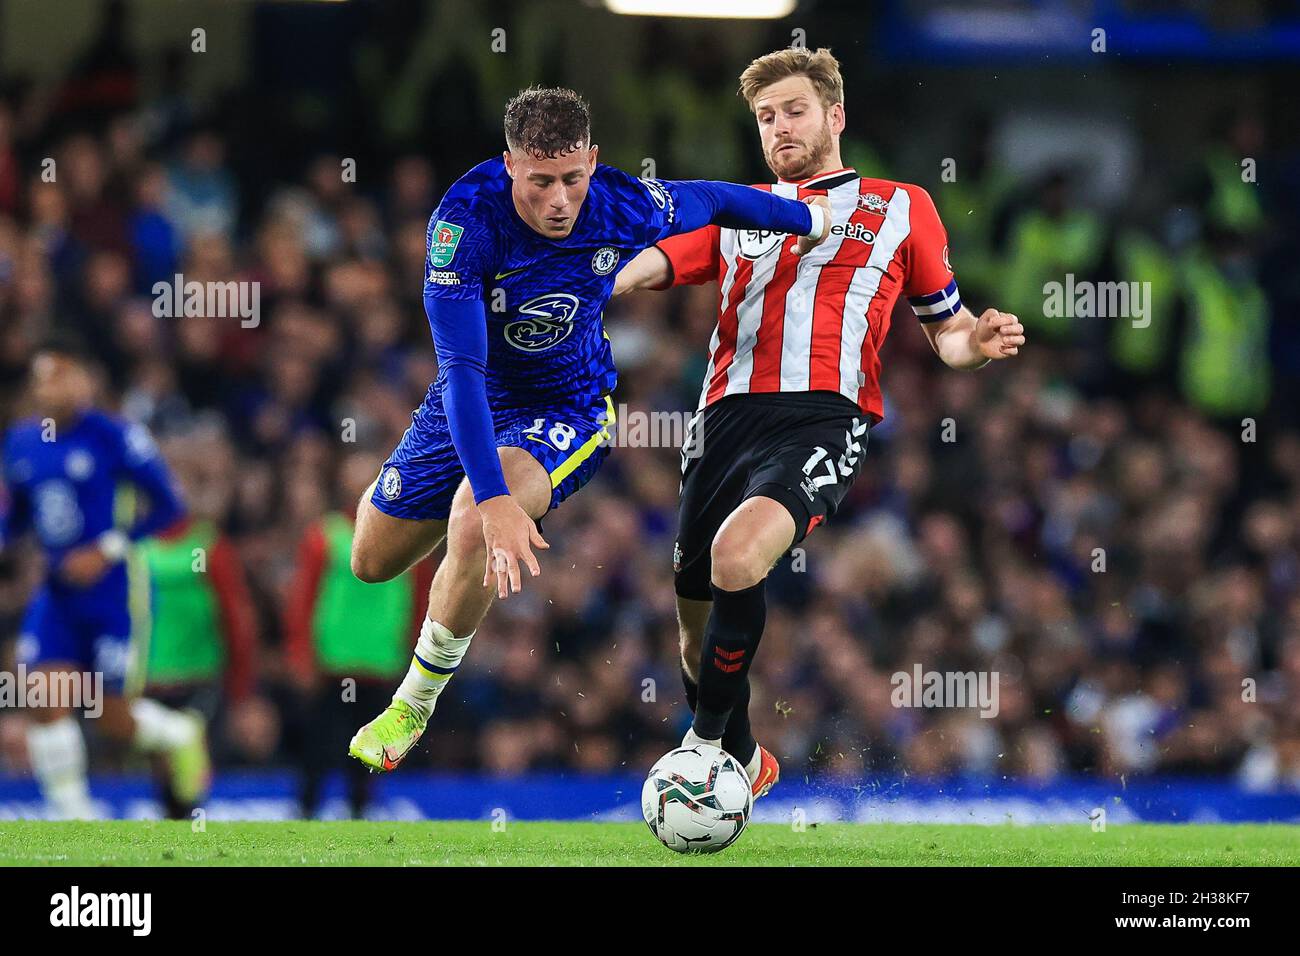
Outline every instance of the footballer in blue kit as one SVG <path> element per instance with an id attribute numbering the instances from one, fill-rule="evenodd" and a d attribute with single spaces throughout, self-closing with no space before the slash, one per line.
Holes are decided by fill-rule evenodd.
<path id="1" fill-rule="evenodd" d="M 38 348 L 31 369 L 31 398 L 38 416 L 12 425 L 3 439 L 4 508 L 0 511 L 0 551 L 11 553 L 20 538 L 32 533 L 45 557 L 45 577 L 31 598 L 22 622 L 16 656 L 29 673 L 48 675 L 88 674 L 103 699 L 77 703 L 100 720 L 105 736 L 169 759 L 171 795 L 178 803 L 192 805 L 201 795 L 208 773 L 203 727 L 198 719 L 146 699 L 128 700 L 126 687 L 133 660 L 135 634 L 148 619 L 148 581 L 129 567 L 133 543 L 171 526 L 184 510 L 166 465 L 147 430 L 93 408 L 94 379 L 89 358 L 80 342 L 62 335 Z M 85 744 L 68 700 L 44 700 L 28 731 L 28 749 L 35 775 L 57 816 L 93 817 L 86 781 Z"/>
<path id="2" fill-rule="evenodd" d="M 571 90 L 534 88 L 522 92 L 506 106 L 504 155 L 479 164 L 450 187 L 430 219 L 423 298 L 439 361 L 439 373 L 402 439 L 359 504 L 352 558 L 353 571 L 362 581 L 383 581 L 398 575 L 446 538 L 447 548 L 430 591 L 429 608 L 407 677 L 385 712 L 358 731 L 348 751 L 378 772 L 394 769 L 419 740 L 439 694 L 460 663 L 493 598 L 521 590 L 520 563 L 534 576 L 541 572 L 531 548 L 547 548 L 535 522 L 590 480 L 607 453 L 617 375 L 602 318 L 619 270 L 640 251 L 667 237 L 711 224 L 796 234 L 800 253 L 817 245 L 830 230 L 825 199 L 797 202 L 746 186 L 714 182 L 641 179 L 597 162 L 586 102 Z"/>
<path id="3" fill-rule="evenodd" d="M 644 247 L 652 204 L 662 220 L 671 208 L 671 195 L 655 182 L 645 184 L 617 170 L 599 165 L 591 178 L 590 192 L 572 232 L 563 239 L 545 239 L 516 216 L 511 205 L 511 181 L 500 157 L 478 165 L 450 188 L 428 224 L 425 293 L 432 314 L 444 303 L 482 303 L 486 329 L 485 392 L 493 416 L 494 444 L 530 450 L 553 480 L 552 508 L 587 481 L 607 452 L 600 441 L 612 419 L 610 396 L 618 379 L 601 319 L 618 266 Z M 445 362 L 404 438 L 384 467 L 372 500 L 381 511 L 399 518 L 447 518 L 455 490 L 465 475 L 452 438 L 443 394 L 449 378 Z"/>

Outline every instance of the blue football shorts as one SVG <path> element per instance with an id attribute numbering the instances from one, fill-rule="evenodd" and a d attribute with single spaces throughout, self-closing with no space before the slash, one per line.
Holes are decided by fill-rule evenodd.
<path id="1" fill-rule="evenodd" d="M 616 420 L 612 400 L 606 396 L 587 406 L 560 405 L 494 412 L 496 447 L 518 447 L 531 453 L 551 477 L 552 493 L 549 509 L 553 509 L 588 482 L 608 454 L 612 440 L 609 430 Z M 414 520 L 448 519 L 455 494 L 465 475 L 452 441 L 448 421 L 440 405 L 427 402 L 414 414 L 411 425 L 382 467 L 371 496 L 373 505 L 392 517 Z"/>
<path id="2" fill-rule="evenodd" d="M 45 582 L 33 595 L 22 621 L 16 657 L 28 669 L 57 664 L 71 665 L 85 672 L 102 674 L 104 691 L 112 696 L 123 694 L 132 665 L 134 623 L 139 614 L 124 566 L 118 566 L 91 588 L 82 590 Z"/>

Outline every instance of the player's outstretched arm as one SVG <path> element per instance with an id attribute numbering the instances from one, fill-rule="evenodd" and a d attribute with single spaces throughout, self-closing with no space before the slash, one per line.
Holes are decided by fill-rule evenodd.
<path id="1" fill-rule="evenodd" d="M 675 181 L 670 184 L 677 203 L 676 217 L 669 234 L 687 232 L 711 224 L 734 229 L 755 229 L 796 235 L 801 238 L 795 249 L 796 255 L 803 255 L 823 241 L 829 233 L 831 224 L 829 201 L 822 197 L 813 197 L 803 202 L 787 199 L 756 188 L 729 183 L 709 181 Z"/>
<path id="2" fill-rule="evenodd" d="M 425 295 L 425 307 L 446 381 L 443 400 L 453 444 L 473 491 L 482 522 L 487 554 L 484 587 L 495 574 L 500 598 L 521 590 L 520 560 L 535 578 L 541 571 L 530 546 L 548 547 L 530 516 L 510 496 L 497 453 L 493 422 L 486 394 L 485 378 L 487 347 L 486 319 L 481 300 L 452 300 Z"/>
<path id="3" fill-rule="evenodd" d="M 990 360 L 1000 360 L 1017 355 L 1019 347 L 1025 344 L 1024 328 L 1015 315 L 990 308 L 977 318 L 964 305 L 957 314 L 939 322 L 923 323 L 922 327 L 935 352 L 948 366 L 958 369 L 980 368 Z"/>

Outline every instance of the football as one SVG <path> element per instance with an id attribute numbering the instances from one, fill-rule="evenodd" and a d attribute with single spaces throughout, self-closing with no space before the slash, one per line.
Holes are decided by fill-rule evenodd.
<path id="1" fill-rule="evenodd" d="M 650 830 L 665 846 L 679 853 L 711 853 L 723 850 L 737 839 L 746 828 L 752 807 L 751 784 L 744 768 L 730 755 L 716 747 L 698 745 L 675 749 L 666 754 L 651 768 L 642 789 L 643 816 Z"/>

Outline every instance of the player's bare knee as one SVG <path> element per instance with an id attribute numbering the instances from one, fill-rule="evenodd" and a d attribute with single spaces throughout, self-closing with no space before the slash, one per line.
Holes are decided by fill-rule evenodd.
<path id="1" fill-rule="evenodd" d="M 374 533 L 367 510 L 373 507 L 367 499 L 368 491 L 358 503 L 357 518 L 350 553 L 350 567 L 354 576 L 364 583 L 379 583 L 389 580 L 398 573 L 387 566 L 392 563 L 385 560 L 381 549 L 378 544 L 378 535 Z"/>
<path id="2" fill-rule="evenodd" d="M 718 534 L 711 547 L 711 583 L 724 591 L 737 591 L 752 587 L 764 580 L 773 564 L 760 542 L 742 539 L 739 535 Z"/>
<path id="3" fill-rule="evenodd" d="M 468 562 L 480 570 L 485 560 L 485 546 L 481 519 L 471 499 L 467 505 L 458 500 L 452 511 L 447 530 L 447 559 L 463 564 Z"/>
<path id="4" fill-rule="evenodd" d="M 363 534 L 358 527 L 358 532 L 354 537 L 350 557 L 351 571 L 356 578 L 364 583 L 382 583 L 397 576 L 405 570 L 373 544 L 369 537 Z"/>
<path id="5" fill-rule="evenodd" d="M 376 584 L 386 582 L 397 576 L 402 570 L 385 564 L 354 549 L 351 558 L 351 569 L 354 576 L 363 583 Z"/>

